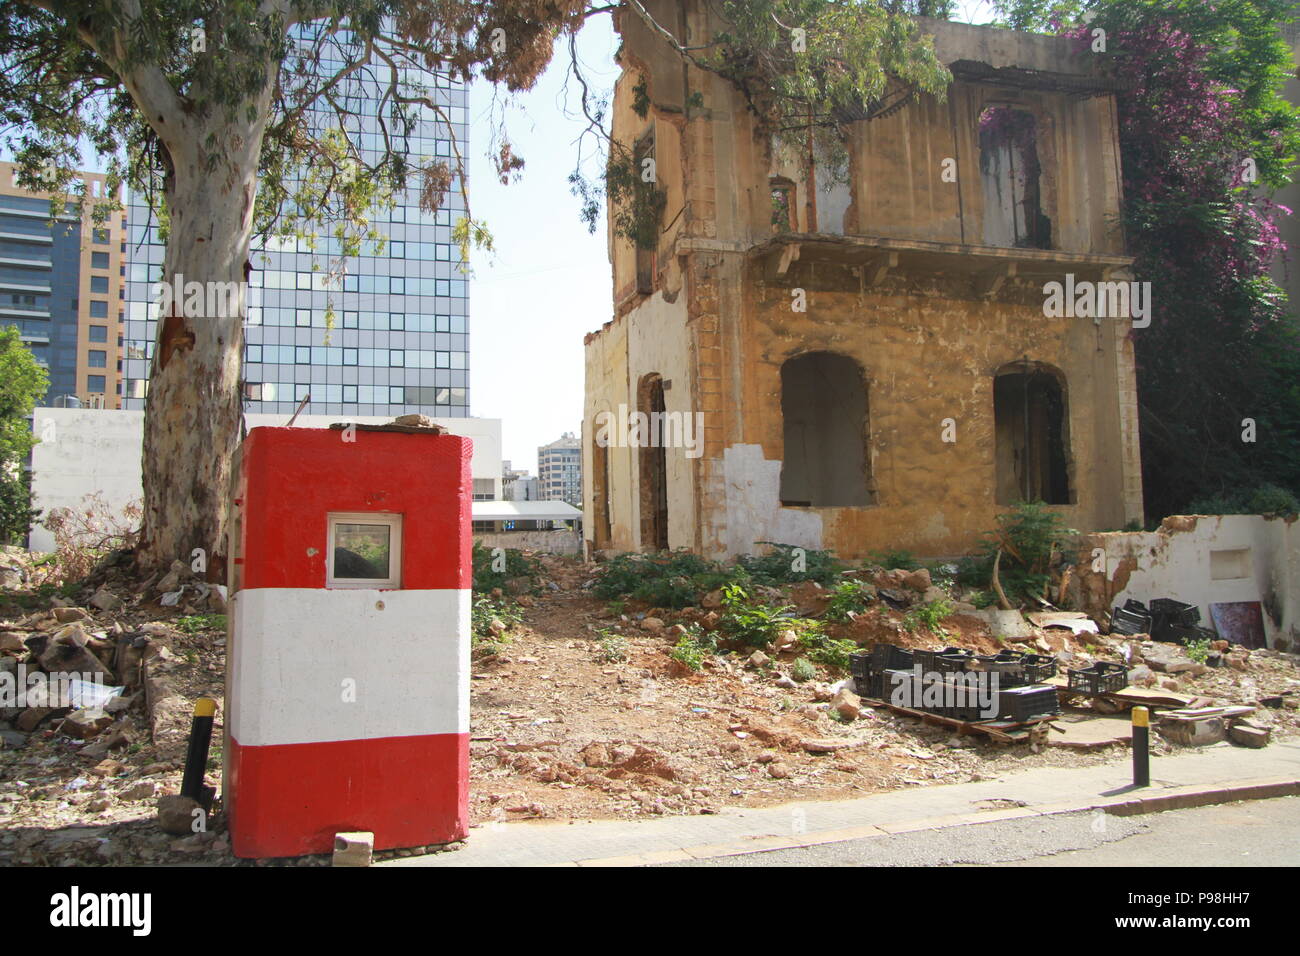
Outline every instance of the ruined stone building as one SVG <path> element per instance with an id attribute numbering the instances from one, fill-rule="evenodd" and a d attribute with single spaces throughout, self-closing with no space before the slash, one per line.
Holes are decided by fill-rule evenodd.
<path id="1" fill-rule="evenodd" d="M 645 249 L 610 232 L 615 318 L 587 337 L 583 448 L 585 533 L 592 547 L 639 550 L 686 547 L 715 558 L 763 550 L 761 541 L 828 549 L 852 559 L 893 547 L 926 555 L 956 555 L 970 548 L 1019 499 L 1047 501 L 1078 529 L 1117 529 L 1142 515 L 1135 377 L 1129 319 L 1112 316 L 1131 276 L 1119 222 L 1121 189 L 1114 89 L 1096 56 L 1076 53 L 1067 40 L 957 23 L 920 21 L 954 78 L 945 100 L 920 95 L 892 112 L 848 123 L 847 182 L 822 175 L 771 142 L 733 84 L 684 63 L 666 42 L 625 10 L 620 16 L 622 74 L 614 93 L 613 136 L 653 160 L 665 203 L 656 239 Z M 655 2 L 646 5 L 687 47 L 719 30 L 708 4 Z M 1048 316 L 1044 285 L 1055 280 L 1071 291 L 1098 282 L 1112 314 Z M 677 431 L 648 447 L 628 428 L 599 429 L 599 422 L 627 422 L 636 411 L 664 413 Z M 702 442 L 675 441 L 699 420 Z"/>

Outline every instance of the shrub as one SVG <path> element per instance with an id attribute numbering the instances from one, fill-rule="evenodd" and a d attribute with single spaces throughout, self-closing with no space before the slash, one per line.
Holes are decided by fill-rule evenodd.
<path id="1" fill-rule="evenodd" d="M 723 587 L 722 600 L 724 611 L 721 622 L 722 630 L 745 646 L 757 648 L 764 648 L 770 645 L 779 632 L 792 626 L 792 619 L 785 614 L 793 608 L 786 606 L 776 608 L 760 603 L 754 603 L 749 593 L 741 585 L 734 584 Z"/>
<path id="2" fill-rule="evenodd" d="M 769 542 L 759 542 L 771 547 L 771 552 L 761 556 L 741 556 L 737 562 L 757 584 L 770 586 L 807 581 L 814 581 L 827 586 L 835 579 L 842 568 L 831 551 L 800 548 L 796 546 Z"/>
<path id="3" fill-rule="evenodd" d="M 180 617 L 174 621 L 174 626 L 179 630 L 191 635 L 203 630 L 225 630 L 227 626 L 226 616 L 222 614 L 200 614 Z"/>
<path id="4" fill-rule="evenodd" d="M 962 584 L 982 588 L 991 588 L 993 566 L 998 550 L 1002 550 L 1002 559 L 999 565 L 999 581 L 1010 602 L 1026 601 L 1042 595 L 1050 580 L 1050 564 L 1052 553 L 1077 532 L 1064 526 L 1061 517 L 1042 502 L 1019 503 L 1013 509 L 998 516 L 998 530 L 986 533 L 986 541 L 980 554 L 963 560 L 960 564 L 957 579 Z"/>
<path id="5" fill-rule="evenodd" d="M 791 669 L 791 676 L 793 680 L 802 683 L 812 680 L 816 677 L 816 670 L 813 664 L 806 658 L 800 657 L 793 662 Z"/>
<path id="6" fill-rule="evenodd" d="M 866 583 L 855 579 L 847 579 L 835 586 L 824 613 L 825 619 L 835 622 L 849 621 L 851 613 L 860 613 L 865 610 L 868 603 L 875 599 L 875 588 Z"/>
<path id="7" fill-rule="evenodd" d="M 115 513 L 100 493 L 94 493 L 84 497 L 77 507 L 52 509 L 45 518 L 45 525 L 56 541 L 53 560 L 42 565 L 45 571 L 44 582 L 65 584 L 83 579 L 111 552 L 134 547 L 138 540 L 142 509 L 139 503 L 131 502 Z"/>
<path id="8" fill-rule="evenodd" d="M 599 632 L 601 636 L 597 654 L 599 660 L 606 663 L 619 663 L 628 660 L 628 643 L 626 637 L 601 628 Z"/>
<path id="9" fill-rule="evenodd" d="M 604 565 L 594 588 L 596 596 L 609 601 L 630 597 L 656 607 L 680 608 L 695 604 L 703 594 L 743 577 L 743 573 L 683 550 L 650 554 L 628 553 L 616 556 Z"/>
<path id="10" fill-rule="evenodd" d="M 494 549 L 490 549 L 476 541 L 472 548 L 473 591 L 484 593 L 490 592 L 494 588 L 503 588 L 508 579 L 520 577 L 533 577 L 537 572 L 537 563 L 517 549 L 504 549 L 504 570 L 494 570 Z"/>
<path id="11" fill-rule="evenodd" d="M 946 636 L 946 632 L 940 625 L 941 621 L 952 614 L 954 610 L 954 606 L 951 602 L 941 599 L 921 605 L 910 610 L 905 614 L 902 623 L 908 629 L 914 631 L 923 627 L 933 633 L 940 636 Z"/>
<path id="12" fill-rule="evenodd" d="M 670 657 L 693 671 L 700 671 L 706 658 L 716 652 L 716 638 L 711 634 L 704 631 L 697 625 L 687 625 L 686 633 L 682 635 L 670 653 Z"/>
<path id="13" fill-rule="evenodd" d="M 522 622 L 522 609 L 516 604 L 504 599 L 495 599 L 484 593 L 474 595 L 471 607 L 471 645 L 474 650 L 481 650 L 491 653 L 497 652 L 508 643 L 510 630 Z M 493 633 L 491 624 L 494 619 L 505 625 L 505 630 L 498 634 Z"/>
<path id="14" fill-rule="evenodd" d="M 1233 493 L 1195 500 L 1188 505 L 1186 512 L 1192 514 L 1269 514 L 1290 515 L 1300 512 L 1300 501 L 1289 491 L 1274 484 L 1265 484 L 1252 488 Z"/>
<path id="15" fill-rule="evenodd" d="M 870 557 L 870 563 L 888 569 L 918 570 L 921 566 L 910 552 L 905 550 L 888 550 L 880 553 L 873 553 Z"/>
<path id="16" fill-rule="evenodd" d="M 799 633 L 798 642 L 806 651 L 809 659 L 828 668 L 841 671 L 849 670 L 849 656 L 858 649 L 856 643 L 852 641 L 835 639 L 825 634 L 815 627 L 806 627 Z"/>

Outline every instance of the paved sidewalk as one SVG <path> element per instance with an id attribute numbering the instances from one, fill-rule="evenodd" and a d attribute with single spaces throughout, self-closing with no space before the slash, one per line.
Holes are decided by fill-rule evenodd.
<path id="1" fill-rule="evenodd" d="M 660 818 L 642 821 L 539 821 L 493 824 L 474 828 L 462 848 L 426 856 L 387 860 L 382 866 L 461 866 L 632 865 L 685 860 L 811 845 L 908 831 L 1098 808 L 1117 814 L 1141 813 L 1243 799 L 1300 794 L 1300 742 L 1284 741 L 1256 751 L 1222 743 L 1183 755 L 1151 758 L 1152 787 L 1131 790 L 1131 765 L 1126 754 L 1123 760 L 1100 767 L 1033 769 L 985 782 L 913 788 L 849 800 L 796 802 L 760 809 L 726 809 L 714 815 Z M 980 802 L 989 800 L 1018 801 L 1024 806 L 981 810 Z"/>

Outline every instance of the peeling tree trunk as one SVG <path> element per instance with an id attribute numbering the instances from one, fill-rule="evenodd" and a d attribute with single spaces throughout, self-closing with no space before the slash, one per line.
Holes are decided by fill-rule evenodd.
<path id="1" fill-rule="evenodd" d="M 143 450 L 143 530 L 136 560 L 143 571 L 163 567 L 178 559 L 192 565 L 194 549 L 203 549 L 205 576 L 210 580 L 223 580 L 227 547 L 226 528 L 232 459 L 241 439 L 243 330 L 248 259 L 263 121 L 248 124 L 227 119 L 188 130 L 187 141 L 196 145 L 189 156 L 174 155 L 165 190 L 170 222 L 162 279 L 183 294 L 169 303 L 163 292 L 149 388 L 145 410 Z M 217 165 L 210 169 L 200 158 L 204 141 L 220 143 Z M 258 116 L 265 117 L 267 103 L 262 101 Z"/>

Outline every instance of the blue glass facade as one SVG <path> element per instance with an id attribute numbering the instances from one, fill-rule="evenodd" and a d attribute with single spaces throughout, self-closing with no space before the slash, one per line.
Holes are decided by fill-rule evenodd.
<path id="1" fill-rule="evenodd" d="M 454 187 L 437 213 L 421 211 L 415 187 L 391 210 L 374 210 L 371 221 L 388 242 L 364 242 L 359 256 L 349 257 L 340 269 L 338 239 L 318 237 L 312 250 L 307 240 L 274 240 L 253 249 L 245 340 L 245 407 L 248 412 L 289 413 L 310 393 L 309 414 L 396 415 L 415 411 L 439 417 L 469 417 L 469 287 L 457 246 L 451 240 L 452 225 L 464 214 L 464 200 Z M 143 408 L 156 333 L 156 305 L 150 304 L 150 286 L 160 278 L 164 250 L 142 198 L 131 196 L 129 211 L 124 407 Z M 407 142 L 413 168 L 443 158 L 451 164 L 452 140 L 446 123 L 423 106 L 421 122 Z M 349 133 L 371 157 L 381 147 L 374 83 L 361 79 L 349 92 L 356 115 L 349 122 Z M 467 148 L 467 90 L 441 76 L 429 84 L 429 95 L 448 118 L 462 156 Z M 320 115 L 322 127 L 335 121 L 332 114 Z M 326 59 L 324 70 L 338 66 Z"/>
<path id="2" fill-rule="evenodd" d="M 50 223 L 50 201 L 42 197 L 0 194 L 0 325 L 17 326 L 25 343 L 50 374 L 50 386 L 43 404 L 52 404 L 56 397 L 77 394 L 78 293 L 82 259 L 80 220 L 74 215 Z"/>

